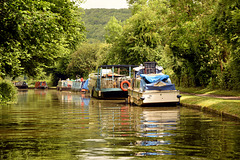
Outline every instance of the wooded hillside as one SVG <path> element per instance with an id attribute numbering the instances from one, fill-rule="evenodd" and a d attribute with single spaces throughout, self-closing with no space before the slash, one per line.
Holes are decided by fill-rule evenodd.
<path id="1" fill-rule="evenodd" d="M 131 15 L 131 10 L 127 9 L 87 9 L 85 10 L 85 14 L 83 17 L 83 21 L 85 22 L 85 26 L 87 31 L 87 39 L 91 41 L 99 40 L 103 42 L 105 41 L 104 36 L 105 32 L 104 28 L 110 19 L 110 18 L 114 16 L 117 20 L 122 22 L 129 18 Z"/>

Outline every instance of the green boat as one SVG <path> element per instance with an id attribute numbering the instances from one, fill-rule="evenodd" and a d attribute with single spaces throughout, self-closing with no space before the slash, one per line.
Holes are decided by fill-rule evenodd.
<path id="1" fill-rule="evenodd" d="M 133 75 L 132 70 L 132 68 L 136 67 L 136 65 L 103 65 L 98 68 L 98 72 L 89 75 L 90 78 L 88 87 L 90 92 L 90 96 L 101 99 L 124 99 L 128 97 L 128 87 L 130 87 L 132 75 Z"/>

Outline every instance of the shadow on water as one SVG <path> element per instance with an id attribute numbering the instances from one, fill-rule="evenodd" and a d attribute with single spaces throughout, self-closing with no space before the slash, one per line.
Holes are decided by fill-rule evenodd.
<path id="1" fill-rule="evenodd" d="M 77 92 L 59 92 L 52 90 L 30 90 L 23 92 L 19 92 L 19 99 L 17 104 L 5 106 L 1 106 L 0 111 L 0 159 L 235 159 L 240 156 L 240 130 L 239 123 L 227 121 L 223 121 L 217 117 L 212 117 L 211 115 L 177 106 L 149 106 L 141 107 L 128 105 L 122 100 L 102 100 L 90 98 L 89 95 Z"/>

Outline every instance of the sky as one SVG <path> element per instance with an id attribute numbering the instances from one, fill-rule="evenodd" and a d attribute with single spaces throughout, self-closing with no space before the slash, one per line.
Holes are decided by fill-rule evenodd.
<path id="1" fill-rule="evenodd" d="M 117 9 L 124 8 L 128 8 L 128 4 L 127 4 L 126 0 L 85 0 L 86 2 L 80 5 L 81 7 L 85 9 L 96 8 L 102 8 L 113 9 L 111 8 Z"/>

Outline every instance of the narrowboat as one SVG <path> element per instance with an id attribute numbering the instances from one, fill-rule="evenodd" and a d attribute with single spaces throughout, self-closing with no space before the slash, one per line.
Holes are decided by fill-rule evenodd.
<path id="1" fill-rule="evenodd" d="M 28 89 L 28 84 L 24 81 L 20 81 L 18 82 L 14 82 L 14 86 L 18 88 L 19 89 Z"/>
<path id="2" fill-rule="evenodd" d="M 87 92 L 88 90 L 88 79 L 84 81 L 83 79 L 83 81 L 77 80 L 75 80 L 73 81 L 71 90 L 73 91 L 82 92 Z"/>
<path id="3" fill-rule="evenodd" d="M 72 90 L 73 91 L 80 92 L 81 91 L 83 82 L 76 80 L 75 79 L 72 83 L 71 91 Z"/>
<path id="4" fill-rule="evenodd" d="M 48 89 L 47 83 L 44 81 L 37 81 L 39 82 L 35 82 L 35 89 Z"/>
<path id="5" fill-rule="evenodd" d="M 124 99 L 128 97 L 128 87 L 130 87 L 131 80 L 132 74 L 132 68 L 137 66 L 135 65 L 103 65 L 98 68 L 98 72 L 96 73 L 90 74 L 89 82 L 88 87 L 90 92 L 90 96 L 101 99 Z"/>
<path id="6" fill-rule="evenodd" d="M 169 76 L 162 73 L 163 68 L 161 66 L 157 66 L 157 62 L 145 62 L 144 65 L 141 65 L 137 67 L 133 68 L 134 74 L 131 87 L 128 88 L 128 102 L 131 103 L 141 106 L 141 105 L 152 104 L 161 104 L 165 103 L 172 104 L 176 104 L 180 102 L 180 91 L 175 89 L 175 85 L 171 83 Z"/>
<path id="7" fill-rule="evenodd" d="M 68 80 L 60 80 L 58 81 L 57 90 L 62 91 L 70 91 L 72 87 L 73 81 L 71 81 L 67 79 Z"/>

